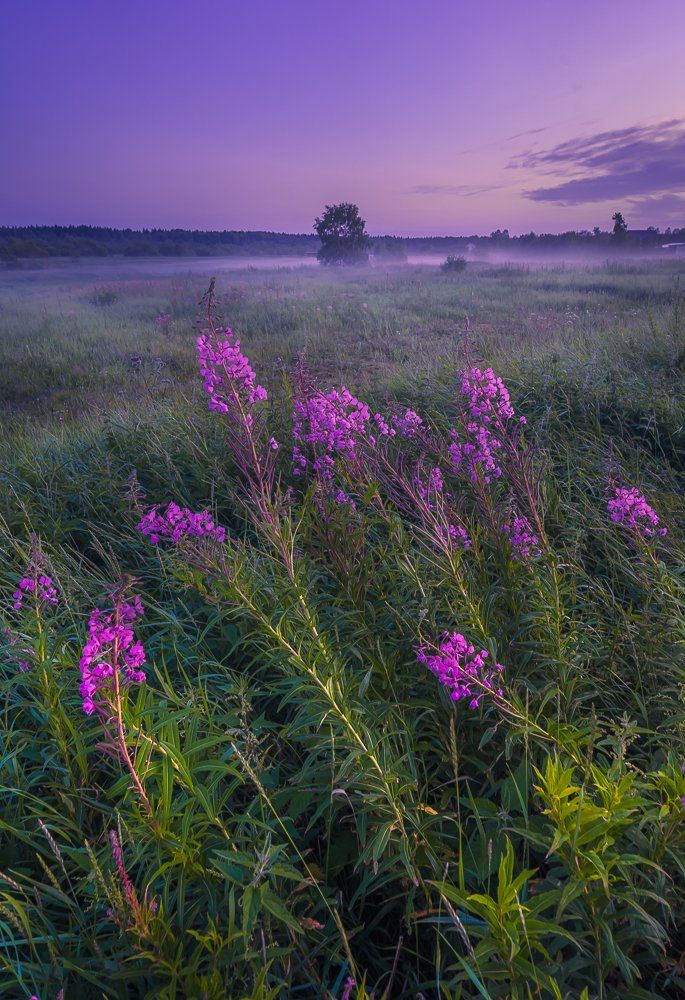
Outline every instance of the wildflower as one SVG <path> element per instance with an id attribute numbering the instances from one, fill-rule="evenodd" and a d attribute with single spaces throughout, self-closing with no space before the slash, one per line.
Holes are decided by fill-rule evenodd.
<path id="1" fill-rule="evenodd" d="M 429 510 L 434 510 L 438 496 L 442 494 L 444 489 L 444 477 L 441 469 L 436 466 L 430 472 L 426 482 L 420 476 L 416 475 L 414 479 L 414 484 L 419 495 Z"/>
<path id="2" fill-rule="evenodd" d="M 483 370 L 475 366 L 460 371 L 460 391 L 462 404 L 468 417 L 465 429 L 465 440 L 457 441 L 457 431 L 450 431 L 455 440 L 450 447 L 449 451 L 455 470 L 463 470 L 473 482 L 490 482 L 501 477 L 502 469 L 498 459 L 498 453 L 502 448 L 506 437 L 511 433 L 510 426 L 515 414 L 508 391 L 502 379 L 494 374 L 491 368 Z M 525 418 L 519 418 L 518 424 L 525 425 Z"/>
<path id="3" fill-rule="evenodd" d="M 528 520 L 524 515 L 513 517 L 512 521 L 505 524 L 503 530 L 508 537 L 514 557 L 526 562 L 532 557 L 539 555 L 541 551 L 538 538 Z"/>
<path id="4" fill-rule="evenodd" d="M 352 991 L 356 985 L 356 980 L 352 977 L 347 977 L 345 981 L 343 992 L 341 1000 L 350 1000 Z"/>
<path id="5" fill-rule="evenodd" d="M 355 457 L 359 442 L 366 434 L 371 417 L 369 407 L 356 398 L 344 386 L 339 390 L 332 390 L 326 394 L 315 394 L 304 400 L 296 399 L 293 417 L 293 433 L 295 441 L 293 452 L 294 472 L 299 475 L 310 465 L 314 472 L 330 472 L 338 455 L 350 459 Z M 316 456 L 310 464 L 302 449 L 308 446 L 315 450 Z"/>
<path id="6" fill-rule="evenodd" d="M 466 550 L 473 545 L 466 529 L 458 525 L 448 524 L 445 526 L 436 526 L 436 545 L 443 548 L 452 546 L 456 546 Z"/>
<path id="7" fill-rule="evenodd" d="M 121 884 L 121 891 L 117 893 L 118 901 L 118 907 L 121 911 L 121 917 L 113 911 L 108 912 L 120 926 L 127 928 L 134 930 L 142 937 L 148 937 L 150 928 L 150 921 L 156 912 L 158 907 L 157 899 L 148 900 L 148 892 L 146 891 L 142 901 L 138 898 L 138 894 L 128 874 L 124 863 L 122 847 L 115 831 L 111 830 L 109 836 L 112 854 L 117 870 Z"/>
<path id="8" fill-rule="evenodd" d="M 156 506 L 145 513 L 137 525 L 136 530 L 149 537 L 150 543 L 157 545 L 163 538 L 177 544 L 184 538 L 210 537 L 221 543 L 225 540 L 225 529 L 216 524 L 206 509 L 194 514 L 187 508 L 181 508 L 175 502 L 170 502 L 162 514 Z"/>
<path id="9" fill-rule="evenodd" d="M 461 381 L 460 392 L 466 399 L 468 410 L 473 418 L 484 423 L 488 423 L 494 418 L 504 423 L 514 416 L 514 410 L 511 404 L 509 393 L 501 378 L 496 376 L 491 368 L 482 370 L 476 366 L 460 371 Z"/>
<path id="10" fill-rule="evenodd" d="M 501 477 L 502 469 L 497 460 L 497 453 L 502 447 L 502 442 L 487 426 L 483 426 L 472 420 L 466 427 L 466 441 L 461 442 L 455 441 L 449 446 L 449 452 L 455 471 L 464 470 L 472 482 L 478 482 L 480 478 L 485 484 Z M 456 431 L 451 431 L 451 435 L 456 438 Z"/>
<path id="11" fill-rule="evenodd" d="M 404 414 L 397 415 L 392 418 L 392 421 L 402 438 L 409 439 L 414 438 L 423 427 L 423 420 L 414 410 L 407 408 Z"/>
<path id="12" fill-rule="evenodd" d="M 445 632 L 442 637 L 442 641 L 436 652 L 430 651 L 436 647 L 427 647 L 422 643 L 417 649 L 417 660 L 426 666 L 436 676 L 449 692 L 451 700 L 457 701 L 468 697 L 470 708 L 477 708 L 482 697 L 487 692 L 501 696 L 503 690 L 497 686 L 497 673 L 503 670 L 502 664 L 495 664 L 494 668 L 487 667 L 488 652 L 484 649 L 477 653 L 460 632 L 449 633 Z"/>
<path id="13" fill-rule="evenodd" d="M 256 375 L 249 361 L 240 349 L 240 339 L 235 337 L 230 327 L 219 331 L 227 339 L 211 338 L 205 333 L 196 339 L 200 370 L 204 383 L 204 387 L 210 398 L 209 408 L 218 412 L 227 413 L 237 405 L 239 409 L 267 398 L 267 391 L 256 382 Z"/>
<path id="14" fill-rule="evenodd" d="M 23 606 L 24 596 L 34 593 L 39 603 L 46 603 L 54 606 L 58 604 L 58 596 L 51 577 L 34 571 L 34 575 L 30 576 L 25 574 L 20 581 L 18 588 L 12 595 L 13 608 L 20 611 Z"/>
<path id="15" fill-rule="evenodd" d="M 269 447 L 273 450 L 275 451 L 279 449 L 279 444 L 275 438 L 275 437 L 271 436 L 269 440 Z"/>
<path id="16" fill-rule="evenodd" d="M 631 530 L 645 538 L 649 538 L 655 535 L 664 536 L 667 532 L 667 528 L 659 528 L 659 518 L 657 514 L 637 488 L 619 487 L 613 485 L 613 495 L 607 502 L 607 509 L 612 521 L 622 524 Z"/>
<path id="17" fill-rule="evenodd" d="M 81 678 L 80 691 L 83 701 L 83 710 L 88 716 L 97 710 L 102 711 L 97 701 L 107 701 L 109 694 L 122 685 L 141 684 L 147 679 L 142 668 L 146 660 L 144 646 L 135 637 L 133 626 L 144 613 L 139 595 L 129 599 L 120 594 L 115 597 L 113 611 L 105 613 L 99 609 L 93 609 L 89 621 L 89 637 L 83 648 L 80 662 Z"/>

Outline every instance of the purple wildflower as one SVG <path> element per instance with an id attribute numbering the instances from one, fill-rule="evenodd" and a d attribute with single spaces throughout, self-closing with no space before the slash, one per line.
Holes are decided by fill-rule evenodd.
<path id="1" fill-rule="evenodd" d="M 454 546 L 466 550 L 471 548 L 472 544 L 470 537 L 466 529 L 459 525 L 448 524 L 445 526 L 440 525 L 436 527 L 436 546 L 443 548 Z"/>
<path id="2" fill-rule="evenodd" d="M 424 425 L 421 417 L 413 410 L 408 408 L 403 414 L 393 416 L 392 421 L 400 436 L 406 439 L 413 439 L 422 430 Z"/>
<path id="3" fill-rule="evenodd" d="M 200 370 L 204 383 L 204 387 L 210 398 L 209 408 L 224 413 L 267 398 L 267 391 L 256 382 L 256 375 L 249 361 L 240 349 L 240 339 L 235 337 L 230 327 L 218 331 L 215 339 L 204 333 L 196 339 Z M 223 334 L 226 339 L 219 339 L 219 334 Z"/>
<path id="4" fill-rule="evenodd" d="M 497 676 L 503 669 L 502 664 L 495 664 L 494 668 L 487 667 L 488 652 L 484 650 L 476 652 L 475 647 L 469 644 L 462 634 L 457 632 L 451 633 L 445 632 L 438 649 L 421 644 L 417 649 L 417 660 L 429 669 L 449 691 L 451 700 L 457 701 L 468 697 L 470 708 L 477 708 L 482 697 L 487 692 L 501 696 L 503 692 L 497 685 Z"/>
<path id="5" fill-rule="evenodd" d="M 507 535 L 515 558 L 526 561 L 540 554 L 539 539 L 533 531 L 531 524 L 525 516 L 521 515 L 512 517 L 511 522 L 506 523 L 503 527 L 503 531 Z"/>
<path id="6" fill-rule="evenodd" d="M 340 1000 L 350 1000 L 352 991 L 356 984 L 356 980 L 352 977 L 347 977 L 345 981 L 343 993 Z"/>
<path id="7" fill-rule="evenodd" d="M 613 485 L 613 494 L 607 502 L 607 509 L 612 521 L 619 523 L 645 538 L 649 538 L 655 535 L 664 536 L 667 532 L 667 528 L 659 528 L 659 517 L 644 497 L 636 487 L 620 487 Z"/>
<path id="8" fill-rule="evenodd" d="M 194 514 L 187 508 L 182 508 L 170 501 L 164 513 L 160 513 L 158 507 L 154 507 L 145 513 L 135 528 L 147 536 L 152 544 L 157 544 L 163 539 L 176 543 L 186 538 L 210 537 L 221 543 L 225 540 L 225 529 L 216 524 L 206 509 Z"/>
<path id="9" fill-rule="evenodd" d="M 22 610 L 24 597 L 29 594 L 34 594 L 40 603 L 45 603 L 55 606 L 58 602 L 58 596 L 51 577 L 35 572 L 33 576 L 23 575 L 17 590 L 12 594 L 13 609 Z"/>
<path id="10" fill-rule="evenodd" d="M 295 442 L 293 450 L 294 473 L 299 475 L 309 467 L 316 473 L 330 473 L 336 457 L 341 456 L 348 460 L 356 457 L 359 443 L 367 435 L 371 416 L 369 407 L 351 394 L 346 388 L 342 386 L 341 390 L 332 390 L 326 394 L 316 393 L 305 399 L 296 399 L 293 417 L 293 434 Z M 313 449 L 315 457 L 310 462 L 305 454 L 306 448 Z"/>
<path id="11" fill-rule="evenodd" d="M 460 386 L 461 402 L 467 416 L 464 441 L 457 440 L 457 432 L 452 429 L 451 434 L 455 441 L 451 444 L 449 451 L 455 470 L 462 470 L 475 483 L 482 481 L 488 483 L 502 475 L 497 453 L 502 449 L 504 441 L 512 432 L 510 426 L 515 414 L 508 391 L 501 378 L 495 375 L 491 368 L 483 370 L 473 366 L 460 372 L 461 382 Z M 525 425 L 525 418 L 521 417 L 517 423 Z"/>
<path id="12" fill-rule="evenodd" d="M 142 684 L 146 678 L 142 667 L 146 660 L 144 646 L 135 637 L 133 625 L 144 614 L 140 597 L 136 596 L 129 600 L 119 595 L 115 598 L 113 610 L 107 613 L 95 608 L 91 613 L 89 621 L 89 637 L 82 651 L 80 665 L 82 681 L 80 687 L 84 711 L 88 716 L 97 710 L 103 712 L 96 700 L 107 700 L 107 694 L 112 691 L 114 684 Z"/>

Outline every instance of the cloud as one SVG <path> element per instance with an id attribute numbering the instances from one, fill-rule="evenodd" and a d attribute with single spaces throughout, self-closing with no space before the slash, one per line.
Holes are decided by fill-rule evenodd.
<path id="1" fill-rule="evenodd" d="M 670 225 L 678 228 L 685 227 L 685 194 L 674 194 L 670 193 L 640 198 L 633 198 L 628 201 L 630 215 L 648 224 L 652 223 L 655 218 L 659 218 L 661 225 Z"/>
<path id="2" fill-rule="evenodd" d="M 458 195 L 467 197 L 500 189 L 503 185 L 446 185 L 424 184 L 413 187 L 409 193 L 423 195 Z"/>
<path id="3" fill-rule="evenodd" d="M 524 192 L 525 197 L 535 201 L 571 205 L 614 199 L 685 192 L 685 121 L 676 119 L 649 126 L 639 125 L 583 137 L 575 137 L 548 150 L 524 152 L 510 162 L 510 168 L 525 168 L 565 178 L 562 182 Z"/>

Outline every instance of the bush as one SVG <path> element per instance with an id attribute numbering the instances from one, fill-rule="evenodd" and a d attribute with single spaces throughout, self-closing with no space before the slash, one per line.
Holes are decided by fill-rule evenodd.
<path id="1" fill-rule="evenodd" d="M 448 255 L 445 261 L 440 265 L 441 269 L 444 273 L 461 273 L 466 269 L 467 265 L 466 258 L 462 256 Z"/>

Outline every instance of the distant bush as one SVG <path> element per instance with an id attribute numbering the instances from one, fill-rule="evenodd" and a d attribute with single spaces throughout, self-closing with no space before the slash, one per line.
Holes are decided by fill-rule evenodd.
<path id="1" fill-rule="evenodd" d="M 111 305 L 118 299 L 119 295 L 113 288 L 103 287 L 99 288 L 96 288 L 89 297 L 89 301 L 94 305 L 104 307 Z"/>
<path id="2" fill-rule="evenodd" d="M 440 266 L 442 271 L 445 273 L 459 273 L 464 271 L 468 265 L 465 257 L 450 254 Z"/>

